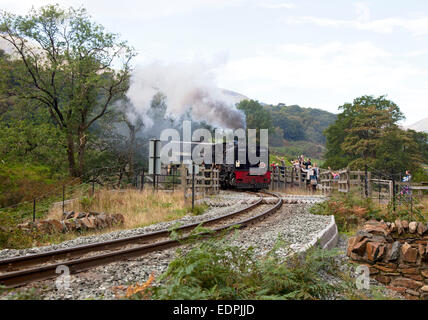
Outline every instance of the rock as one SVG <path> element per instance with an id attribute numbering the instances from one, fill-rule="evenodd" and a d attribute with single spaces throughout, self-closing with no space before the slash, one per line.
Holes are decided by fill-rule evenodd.
<path id="1" fill-rule="evenodd" d="M 408 229 L 409 228 L 409 224 L 407 220 L 402 220 L 404 221 L 401 221 L 402 226 L 404 230 Z"/>
<path id="2" fill-rule="evenodd" d="M 395 271 L 395 268 L 392 268 L 376 264 L 374 266 L 375 268 L 380 270 L 384 272 L 391 272 Z"/>
<path id="3" fill-rule="evenodd" d="M 422 244 L 418 244 L 418 251 L 421 256 L 423 256 L 425 253 L 425 248 Z"/>
<path id="4" fill-rule="evenodd" d="M 357 239 L 357 237 L 351 237 L 348 239 L 347 256 L 349 257 L 351 255 L 352 249 L 353 249 Z"/>
<path id="5" fill-rule="evenodd" d="M 49 221 L 52 227 L 55 232 L 59 233 L 64 231 L 64 227 L 62 223 L 58 220 L 51 220 Z"/>
<path id="6" fill-rule="evenodd" d="M 365 256 L 364 255 L 366 248 L 367 242 L 369 242 L 369 239 L 365 239 L 359 242 L 355 245 L 354 246 L 352 250 L 353 253 L 356 253 L 361 256 Z"/>
<path id="7" fill-rule="evenodd" d="M 418 254 L 418 251 L 410 246 L 407 242 L 402 246 L 401 251 L 403 255 L 403 260 L 408 262 L 415 263 L 416 263 Z"/>
<path id="8" fill-rule="evenodd" d="M 373 234 L 378 234 L 386 236 L 389 235 L 389 229 L 386 224 L 382 224 L 378 223 L 379 224 L 366 224 L 364 227 L 363 231 Z"/>
<path id="9" fill-rule="evenodd" d="M 396 232 L 397 231 L 397 227 L 395 223 L 391 223 L 390 228 L 390 232 Z"/>
<path id="10" fill-rule="evenodd" d="M 409 229 L 410 233 L 415 233 L 418 227 L 418 222 L 410 222 L 409 225 Z"/>
<path id="11" fill-rule="evenodd" d="M 83 218 L 81 219 L 80 220 L 80 221 L 82 224 L 83 225 L 88 229 L 94 229 L 95 227 L 95 226 L 92 221 L 88 218 Z"/>
<path id="12" fill-rule="evenodd" d="M 428 270 L 421 270 L 421 274 L 426 278 L 428 278 Z"/>
<path id="13" fill-rule="evenodd" d="M 405 293 L 407 289 L 408 288 L 402 287 L 398 287 L 390 286 L 390 285 L 386 287 L 389 289 L 395 291 L 401 294 Z"/>
<path id="14" fill-rule="evenodd" d="M 391 250 L 389 251 L 387 259 L 390 261 L 393 261 L 398 259 L 400 252 L 401 244 L 399 241 L 395 241 L 392 245 Z"/>
<path id="15" fill-rule="evenodd" d="M 382 275 L 376 275 L 374 278 L 378 281 L 386 285 L 390 283 L 391 279 L 390 277 Z"/>
<path id="16" fill-rule="evenodd" d="M 409 289 L 418 289 L 424 285 L 422 282 L 406 278 L 396 278 L 391 281 L 391 285 L 395 287 L 405 287 Z"/>
<path id="17" fill-rule="evenodd" d="M 419 222 L 417 228 L 417 232 L 421 237 L 427 230 L 427 226 L 423 223 Z"/>
<path id="18" fill-rule="evenodd" d="M 371 238 L 374 236 L 368 232 L 362 230 L 358 230 L 356 234 L 357 238 L 357 242 L 359 242 L 366 238 Z"/>
<path id="19" fill-rule="evenodd" d="M 380 243 L 374 242 L 368 242 L 366 246 L 367 258 L 371 261 L 375 261 L 377 257 L 379 248 L 380 247 Z"/>
<path id="20" fill-rule="evenodd" d="M 401 272 L 406 275 L 410 274 L 414 274 L 412 275 L 419 274 L 419 269 L 417 268 L 408 267 L 406 268 L 401 268 L 397 270 Z"/>
<path id="21" fill-rule="evenodd" d="M 394 223 L 395 223 L 397 230 L 397 231 L 399 235 L 403 233 L 404 231 L 404 229 L 401 221 L 397 219 Z"/>
<path id="22" fill-rule="evenodd" d="M 423 281 L 424 279 L 422 276 L 417 274 L 418 275 L 406 275 L 406 277 L 407 277 L 414 280 L 419 281 Z"/>
<path id="23" fill-rule="evenodd" d="M 414 290 L 408 289 L 407 288 L 406 293 L 414 296 L 420 296 L 420 293 Z"/>
<path id="24" fill-rule="evenodd" d="M 423 285 L 425 286 L 422 286 L 420 290 L 426 293 L 428 293 L 428 285 Z"/>

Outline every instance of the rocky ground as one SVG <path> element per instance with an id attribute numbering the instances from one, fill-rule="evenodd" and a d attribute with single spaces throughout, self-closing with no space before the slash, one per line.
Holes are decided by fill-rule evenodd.
<path id="1" fill-rule="evenodd" d="M 174 258 L 176 248 L 167 250 L 152 253 L 139 258 L 110 264 L 93 269 L 87 272 L 70 276 L 70 287 L 58 290 L 54 280 L 39 282 L 3 295 L 2 299 L 10 299 L 19 298 L 31 291 L 41 299 L 118 299 L 124 292 L 117 289 L 131 284 L 146 282 L 152 272 L 156 277 L 166 270 L 170 261 Z M 257 225 L 240 230 L 235 235 L 231 235 L 231 243 L 244 247 L 251 245 L 255 247 L 256 253 L 261 255 L 272 249 L 279 236 L 287 245 L 278 252 L 284 257 L 302 248 L 314 238 L 321 231 L 327 227 L 330 222 L 330 216 L 316 216 L 309 213 L 310 208 L 314 202 L 322 201 L 323 197 L 291 196 L 285 199 L 301 199 L 300 203 L 287 203 L 276 213 Z M 89 237 L 83 237 L 54 246 L 21 250 L 6 250 L 0 251 L 0 257 L 13 256 L 19 254 L 29 254 L 41 251 L 127 236 L 163 229 L 174 225 L 176 221 L 157 224 L 149 227 Z M 256 198 L 245 194 L 227 193 L 222 193 L 219 198 L 210 199 L 212 205 L 218 204 L 203 215 L 194 217 L 190 216 L 179 220 L 186 224 L 203 220 L 229 212 L 255 200 Z M 342 237 L 339 242 L 339 248 L 343 251 L 337 258 L 338 270 L 347 273 L 352 273 L 352 267 L 347 265 L 348 259 L 345 254 L 347 239 Z M 340 276 L 325 273 L 320 276 L 332 283 L 343 281 Z M 381 286 L 382 294 L 394 298 L 399 297 L 394 293 Z M 342 299 L 347 297 L 335 296 L 329 299 Z M 373 297 L 373 293 L 367 292 L 367 297 Z M 229 203 L 230 206 L 222 207 L 223 203 Z"/>
<path id="2" fill-rule="evenodd" d="M 211 208 L 202 215 L 197 216 L 187 215 L 180 219 L 171 221 L 154 224 L 146 227 L 112 232 L 88 236 L 84 236 L 57 244 L 47 246 L 16 250 L 14 249 L 8 249 L 0 250 L 0 259 L 3 259 L 16 256 L 28 255 L 38 253 L 67 248 L 82 245 L 138 235 L 149 233 L 170 228 L 178 224 L 183 225 L 195 223 L 224 215 L 232 211 L 240 209 L 253 203 L 259 199 L 258 195 L 253 195 L 245 193 L 241 193 L 222 191 L 219 196 L 204 199 Z"/>

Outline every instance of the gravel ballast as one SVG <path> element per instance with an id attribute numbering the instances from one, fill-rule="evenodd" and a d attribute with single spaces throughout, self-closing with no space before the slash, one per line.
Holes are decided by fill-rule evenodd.
<path id="1" fill-rule="evenodd" d="M 208 211 L 201 215 L 195 216 L 191 215 L 187 215 L 177 220 L 158 223 L 145 227 L 127 230 L 118 231 L 95 235 L 78 237 L 78 238 L 53 245 L 16 250 L 17 249 L 8 249 L 0 250 L 0 260 L 17 256 L 22 256 L 50 251 L 55 250 L 62 249 L 99 242 L 140 235 L 170 228 L 178 224 L 183 225 L 195 223 L 224 215 L 233 211 L 241 209 L 253 203 L 260 198 L 256 195 L 241 193 L 235 193 L 222 191 L 219 196 L 206 199 L 204 200 L 211 207 Z"/>
<path id="2" fill-rule="evenodd" d="M 92 269 L 90 271 L 70 276 L 70 288 L 57 290 L 54 281 L 48 280 L 26 286 L 37 288 L 41 299 L 117 299 L 115 287 L 145 282 L 153 271 L 155 278 L 167 269 L 169 263 L 174 257 L 176 249 L 172 248 L 164 251 L 154 252 L 136 259 L 118 262 Z M 312 215 L 308 211 L 312 204 L 313 199 L 303 198 L 311 201 L 295 204 L 284 204 L 281 209 L 265 220 L 253 226 L 238 231 L 238 236 L 232 235 L 232 244 L 238 245 L 242 247 L 254 246 L 257 254 L 262 255 L 271 250 L 279 237 L 289 245 L 279 253 L 285 256 L 303 247 L 308 243 L 321 231 L 328 226 L 331 220 L 330 216 L 318 216 Z M 197 217 L 191 217 L 205 220 L 210 215 L 214 216 L 219 214 L 216 210 L 224 209 L 221 214 L 229 212 L 236 207 L 243 205 L 236 202 L 240 199 L 247 201 L 257 199 L 257 197 L 239 196 L 235 194 L 226 194 L 225 198 L 232 198 L 236 204 L 229 207 L 213 208 L 207 213 Z M 57 246 L 67 246 L 85 243 L 96 240 L 92 237 L 82 237 Z M 176 221 L 159 224 L 144 228 L 145 232 L 150 232 L 174 225 Z M 120 236 L 138 234 L 136 230 L 121 231 Z M 37 248 L 41 250 L 51 250 L 54 246 Z M 26 253 L 31 252 L 34 248 L 25 250 Z M 194 221 L 184 220 L 189 223 Z M 97 236 L 98 242 L 101 236 Z M 12 298 L 11 293 L 8 298 Z"/>
<path id="3" fill-rule="evenodd" d="M 70 276 L 70 288 L 57 289 L 54 280 L 48 280 L 29 285 L 23 288 L 18 289 L 0 298 L 1 299 L 14 299 L 21 290 L 36 289 L 38 298 L 45 299 L 116 299 L 121 297 L 125 293 L 115 288 L 146 282 L 152 272 L 157 277 L 167 269 L 169 262 L 174 259 L 176 248 L 154 252 L 135 259 L 117 262 L 95 268 L 85 272 Z M 317 202 L 323 201 L 325 197 L 297 196 L 283 196 L 285 202 L 281 209 L 263 221 L 255 225 L 239 230 L 236 234 L 230 235 L 231 243 L 243 247 L 253 246 L 257 255 L 262 255 L 271 250 L 279 238 L 287 244 L 277 252 L 284 257 L 302 249 L 330 224 L 332 216 L 321 216 L 309 214 L 309 209 Z M 111 233 L 98 236 L 82 237 L 53 246 L 20 250 L 7 250 L 0 251 L 0 255 L 10 256 L 20 254 L 28 254 L 60 248 L 101 241 L 150 232 L 167 228 L 174 225 L 177 221 L 170 221 L 142 228 Z M 258 199 L 257 197 L 242 193 L 222 192 L 220 196 L 208 200 L 213 207 L 203 215 L 184 217 L 178 221 L 185 224 L 205 220 L 241 208 Z M 346 249 L 347 238 L 340 237 L 339 246 L 342 252 L 336 259 L 341 271 L 352 272 L 352 267 L 347 264 Z M 321 273 L 320 277 L 333 284 L 340 283 L 341 279 L 335 275 Z M 385 289 L 385 294 L 397 298 L 396 294 Z M 344 299 L 339 296 L 333 296 L 328 299 Z M 224 207 L 225 202 L 232 205 Z M 300 203 L 293 203 L 296 199 Z"/>

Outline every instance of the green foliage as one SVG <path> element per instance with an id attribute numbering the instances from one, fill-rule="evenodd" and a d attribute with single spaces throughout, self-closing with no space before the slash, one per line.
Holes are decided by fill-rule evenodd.
<path id="1" fill-rule="evenodd" d="M 92 205 L 94 201 L 94 197 L 86 196 L 82 196 L 84 197 L 81 197 L 79 201 L 80 201 L 80 205 L 82 206 L 83 210 L 88 211 Z"/>
<path id="2" fill-rule="evenodd" d="M 49 114 L 52 121 L 66 139 L 65 147 L 71 175 L 78 176 L 84 172 L 84 164 L 89 128 L 108 111 L 115 102 L 123 96 L 129 86 L 130 68 L 130 61 L 136 53 L 115 34 L 105 32 L 104 27 L 93 22 L 84 8 L 64 10 L 57 5 L 48 5 L 37 10 L 33 8 L 27 15 L 21 16 L 2 11 L 0 15 L 0 37 L 13 46 L 19 58 L 14 64 L 11 77 L 7 80 L 11 84 L 5 88 L 0 87 L 2 94 L 15 97 L 19 100 L 42 108 Z"/>
<path id="3" fill-rule="evenodd" d="M 327 139 L 327 150 L 325 155 L 326 161 L 325 166 L 329 166 L 335 169 L 343 168 L 348 166 L 353 169 L 363 169 L 365 164 L 388 174 L 402 172 L 407 169 L 416 170 L 421 166 L 427 154 L 428 143 L 428 135 L 421 133 L 417 133 L 411 130 L 405 131 L 399 128 L 397 122 L 405 118 L 397 105 L 383 96 L 376 98 L 369 96 L 363 96 L 354 100 L 352 104 L 348 103 L 338 108 L 343 111 L 338 116 L 338 120 L 325 131 Z"/>
<path id="4" fill-rule="evenodd" d="M 394 203 L 392 200 L 388 203 L 387 210 L 387 215 L 384 220 L 393 222 L 397 219 L 411 221 L 415 221 L 426 222 L 426 218 L 425 218 L 419 205 L 420 203 L 418 197 L 413 196 L 406 194 L 397 194 L 395 201 L 395 211 L 394 208 Z"/>
<path id="5" fill-rule="evenodd" d="M 44 193 L 49 192 L 52 188 L 56 187 L 56 183 L 63 177 L 50 167 L 44 165 L 18 164 L 0 162 L 0 207 L 8 206 L 19 202 L 31 200 L 35 197 Z"/>
<path id="6" fill-rule="evenodd" d="M 289 141 L 308 141 L 317 144 L 324 145 L 326 141 L 323 132 L 326 128 L 336 120 L 336 115 L 319 109 L 309 108 L 302 108 L 296 105 L 287 106 L 284 104 L 279 104 L 275 106 L 268 106 L 266 107 L 269 111 L 273 120 L 273 126 L 280 128 L 283 132 L 283 138 Z"/>
<path id="7" fill-rule="evenodd" d="M 253 100 L 242 100 L 237 106 L 238 109 L 244 111 L 246 117 L 246 121 L 247 129 L 266 129 L 270 130 L 273 129 L 272 124 L 272 120 L 271 116 L 267 110 L 257 101 Z"/>
<path id="8" fill-rule="evenodd" d="M 154 299 L 228 299 L 232 300 L 247 299 L 321 299 L 334 292 L 338 292 L 340 288 L 329 284 L 322 280 L 318 274 L 320 270 L 331 271 L 334 265 L 333 258 L 337 253 L 333 251 L 328 251 L 312 248 L 306 254 L 294 256 L 283 262 L 277 251 L 285 244 L 279 241 L 271 252 L 263 257 L 257 257 L 253 247 L 244 249 L 231 245 L 229 241 L 224 239 L 212 239 L 198 243 L 188 253 L 178 249 L 176 258 L 170 264 L 167 270 L 161 277 L 159 286 L 149 288 L 147 293 Z"/>
<path id="9" fill-rule="evenodd" d="M 194 216 L 197 216 L 203 214 L 208 208 L 208 206 L 204 204 L 195 204 L 193 209 L 193 211 L 191 206 L 186 207 L 187 211 L 187 212 L 191 212 Z"/>
<path id="10" fill-rule="evenodd" d="M 347 194 L 339 194 L 335 195 L 329 200 L 316 204 L 310 210 L 311 213 L 317 215 L 334 215 L 339 231 L 347 233 L 348 232 L 352 232 L 358 225 L 362 219 L 381 219 L 384 217 L 379 208 L 377 208 L 371 199 L 364 199 L 357 195 L 351 193 Z"/>
<path id="11" fill-rule="evenodd" d="M 325 149 L 323 145 L 318 144 L 307 141 L 285 141 L 281 147 L 271 147 L 271 152 L 275 152 L 286 155 L 290 159 L 295 160 L 298 156 L 303 155 L 309 157 L 313 160 L 318 159 L 322 159 Z M 318 164 L 320 164 L 321 160 L 318 160 Z"/>
<path id="12" fill-rule="evenodd" d="M 371 199 L 362 198 L 357 194 L 351 194 L 340 193 L 334 195 L 328 200 L 313 206 L 310 210 L 311 214 L 322 215 L 334 215 L 339 231 L 346 233 L 353 232 L 363 221 L 374 219 L 379 221 L 381 220 L 393 222 L 397 219 L 412 221 L 420 221 L 425 222 L 425 218 L 418 206 L 419 202 L 414 196 L 412 205 L 409 196 L 398 195 L 396 201 L 396 211 L 393 210 L 393 203 L 391 200 L 385 209 L 378 205 Z"/>

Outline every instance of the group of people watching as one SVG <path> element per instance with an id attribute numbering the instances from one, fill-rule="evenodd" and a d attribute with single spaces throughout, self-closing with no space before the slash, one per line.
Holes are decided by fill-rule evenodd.
<path id="1" fill-rule="evenodd" d="M 320 171 L 317 165 L 317 163 L 312 164 L 312 162 L 310 158 L 305 158 L 302 154 L 301 156 L 296 159 L 297 160 L 292 161 L 292 163 L 296 171 L 300 170 L 304 175 L 304 181 L 306 181 L 306 183 L 307 187 L 312 189 L 313 192 L 315 192 L 317 188 L 319 176 Z"/>

